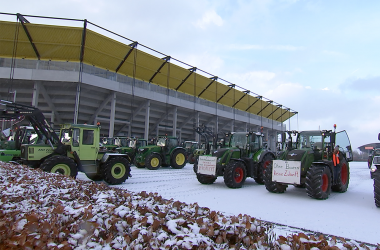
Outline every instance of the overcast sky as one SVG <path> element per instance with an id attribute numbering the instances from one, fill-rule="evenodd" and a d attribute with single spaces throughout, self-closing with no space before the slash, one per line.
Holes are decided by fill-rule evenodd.
<path id="1" fill-rule="evenodd" d="M 68 0 L 64 1 L 26 0 L 7 1 L 2 4 L 1 12 L 80 19 L 84 19 L 163 53 L 235 84 L 300 113 L 290 119 L 290 129 L 306 130 L 321 129 L 333 129 L 333 125 L 337 123 L 337 130 L 347 130 L 354 149 L 364 144 L 378 142 L 377 135 L 380 131 L 380 118 L 378 109 L 380 102 L 379 84 L 380 80 L 380 31 L 380 1 L 338 0 L 329 1 L 315 0 L 163 0 L 140 0 L 136 1 L 124 0 Z M 10 20 L 15 21 L 15 17 L 0 15 L 0 20 Z M 74 26 L 72 22 L 59 22 L 63 25 Z M 28 18 L 33 23 L 36 19 Z M 58 24 L 49 20 L 50 24 Z"/>

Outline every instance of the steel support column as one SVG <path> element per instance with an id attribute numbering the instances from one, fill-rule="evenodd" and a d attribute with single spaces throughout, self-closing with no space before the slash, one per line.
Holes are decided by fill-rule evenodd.
<path id="1" fill-rule="evenodd" d="M 145 126 L 144 135 L 144 139 L 148 140 L 149 136 L 149 129 L 150 113 L 150 100 L 148 100 L 146 104 L 145 119 Z"/>
<path id="2" fill-rule="evenodd" d="M 33 90 L 32 103 L 31 105 L 35 107 L 39 107 L 38 106 L 40 87 L 41 82 L 39 81 L 35 81 L 34 84 Z"/>
<path id="3" fill-rule="evenodd" d="M 111 99 L 111 106 L 110 115 L 109 132 L 109 137 L 114 137 L 114 131 L 115 115 L 116 101 L 117 97 L 116 92 L 113 92 L 113 97 Z"/>
<path id="4" fill-rule="evenodd" d="M 177 134 L 177 115 L 178 107 L 174 107 L 173 114 L 173 136 L 175 136 L 176 138 Z"/>

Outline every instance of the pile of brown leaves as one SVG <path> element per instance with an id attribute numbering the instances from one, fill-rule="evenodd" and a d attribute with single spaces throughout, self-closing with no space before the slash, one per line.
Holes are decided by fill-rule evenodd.
<path id="1" fill-rule="evenodd" d="M 0 189 L 1 193 L 0 212 L 0 249 L 101 249 L 105 247 L 109 249 L 290 249 L 310 249 L 314 247 L 321 249 L 344 249 L 333 245 L 337 243 L 322 236 L 318 238 L 301 234 L 274 239 L 268 230 L 271 226 L 248 215 L 227 216 L 196 204 L 188 204 L 177 201 L 164 199 L 156 193 L 148 193 L 144 192 L 136 193 L 88 181 L 77 180 L 60 175 L 47 173 L 23 166 L 3 163 L 0 167 Z M 370 249 L 363 244 L 358 246 L 350 242 L 345 242 L 342 246 L 348 249 Z"/>

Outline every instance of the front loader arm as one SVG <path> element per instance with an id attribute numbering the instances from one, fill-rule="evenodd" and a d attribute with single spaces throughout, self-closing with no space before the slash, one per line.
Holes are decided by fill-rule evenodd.
<path id="1" fill-rule="evenodd" d="M 20 120 L 27 119 L 33 127 L 35 131 L 39 137 L 45 136 L 49 143 L 52 148 L 55 143 L 57 146 L 56 152 L 61 154 L 64 146 L 60 141 L 57 134 L 56 134 L 43 114 L 38 108 L 31 106 L 12 102 L 3 100 L 0 100 L 0 104 L 3 108 L 0 113 L 0 119 L 4 119 L 22 121 Z"/>

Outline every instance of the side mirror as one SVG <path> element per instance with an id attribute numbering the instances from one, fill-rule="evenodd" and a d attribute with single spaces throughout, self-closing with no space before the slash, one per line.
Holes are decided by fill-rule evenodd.
<path id="1" fill-rule="evenodd" d="M 378 140 L 380 140 L 380 132 L 378 135 Z"/>

